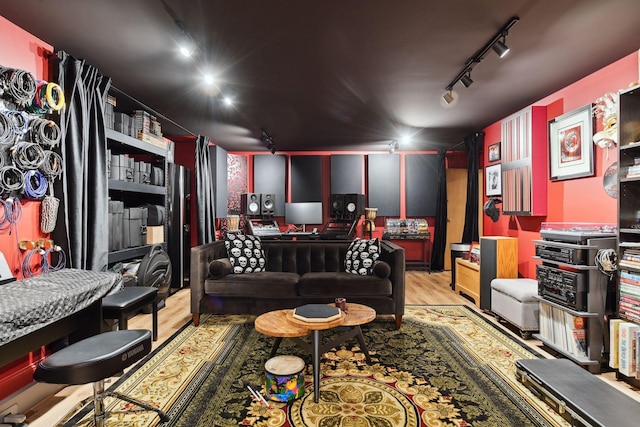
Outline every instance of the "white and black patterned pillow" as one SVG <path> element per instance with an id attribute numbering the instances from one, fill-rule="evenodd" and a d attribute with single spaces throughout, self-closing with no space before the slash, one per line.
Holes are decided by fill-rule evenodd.
<path id="1" fill-rule="evenodd" d="M 366 240 L 367 239 L 356 238 L 350 245 L 345 256 L 345 271 L 352 274 L 365 275 L 369 275 L 373 274 L 373 266 L 375 261 L 379 258 L 380 252 L 380 247 L 378 239 Z"/>
<path id="2" fill-rule="evenodd" d="M 265 271 L 266 261 L 259 237 L 250 235 L 227 233 L 225 237 L 225 244 L 231 265 L 231 272 L 237 274 Z"/>

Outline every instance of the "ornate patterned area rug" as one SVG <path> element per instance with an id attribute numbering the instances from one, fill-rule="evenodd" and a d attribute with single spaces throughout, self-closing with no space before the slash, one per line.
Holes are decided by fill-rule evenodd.
<path id="1" fill-rule="evenodd" d="M 270 402 L 268 407 L 253 399 L 245 385 L 264 391 L 265 364 L 274 340 L 257 332 L 253 327 L 253 316 L 203 316 L 199 327 L 186 326 L 134 369 L 115 383 L 110 388 L 163 408 L 172 420 L 162 424 L 153 412 L 109 415 L 105 426 L 182 426 L 339 427 L 386 427 L 439 426 L 445 427 L 564 426 L 570 425 L 516 380 L 514 360 L 541 357 L 534 349 L 524 346 L 468 307 L 455 305 L 427 306 L 407 306 L 401 330 L 395 330 L 393 318 L 384 317 L 361 327 L 373 362 L 367 363 L 356 342 L 349 342 L 324 354 L 322 359 L 319 403 L 314 403 L 311 356 L 292 341 L 284 339 L 277 354 L 297 355 L 306 361 L 304 396 L 290 403 Z M 92 425 L 90 405 L 68 418 L 65 425 Z M 107 398 L 107 409 L 124 409 L 131 405 Z M 323 331 L 323 338 L 328 340 L 334 331 Z"/>

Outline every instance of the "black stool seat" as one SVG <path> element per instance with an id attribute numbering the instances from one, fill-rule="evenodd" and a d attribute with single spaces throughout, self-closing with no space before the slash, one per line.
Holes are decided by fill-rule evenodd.
<path id="1" fill-rule="evenodd" d="M 157 312 L 157 299 L 158 289 L 154 287 L 134 286 L 124 288 L 120 291 L 102 298 L 102 308 L 103 318 L 108 319 L 117 319 L 119 330 L 125 330 L 128 326 L 128 317 L 145 306 L 152 304 L 152 319 L 153 341 L 157 340 L 157 331 L 158 327 Z"/>
<path id="2" fill-rule="evenodd" d="M 34 373 L 34 380 L 41 382 L 59 384 L 83 384 L 95 382 L 116 375 L 134 363 L 140 360 L 151 351 L 151 330 L 120 330 L 96 335 L 75 343 L 52 354 L 40 361 Z"/>

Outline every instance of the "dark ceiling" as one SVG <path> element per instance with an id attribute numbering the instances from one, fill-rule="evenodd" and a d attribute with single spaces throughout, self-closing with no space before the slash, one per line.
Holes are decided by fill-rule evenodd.
<path id="1" fill-rule="evenodd" d="M 273 139 L 278 150 L 333 150 L 384 151 L 401 132 L 412 132 L 414 141 L 401 150 L 430 150 L 454 147 L 467 135 L 485 127 L 640 48 L 640 1 L 636 0 L 341 0 L 203 0 L 197 1 L 163 0 L 23 0 L 0 2 L 0 15 L 50 44 L 90 63 L 112 79 L 113 85 L 193 133 L 206 135 L 228 151 L 267 150 L 259 138 L 263 127 Z M 473 86 L 454 85 L 459 101 L 445 108 L 440 100 L 445 88 L 464 66 L 514 15 L 520 17 L 505 39 L 512 52 L 501 60 L 491 50 L 472 72 Z M 175 41 L 180 32 L 175 19 L 181 20 L 200 48 L 194 61 L 178 57 Z M 205 89 L 200 76 L 205 69 L 216 73 L 218 85 L 213 89 Z M 236 103 L 230 108 L 221 102 L 222 96 L 232 96 Z M 164 126 L 167 134 L 185 134 L 183 130 Z"/>

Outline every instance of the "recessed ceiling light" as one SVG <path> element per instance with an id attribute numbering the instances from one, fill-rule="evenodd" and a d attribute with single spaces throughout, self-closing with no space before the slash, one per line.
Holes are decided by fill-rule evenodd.
<path id="1" fill-rule="evenodd" d="M 204 77 L 204 82 L 208 85 L 212 85 L 214 84 L 216 79 L 215 78 L 212 74 L 205 74 Z"/>
<path id="2" fill-rule="evenodd" d="M 224 104 L 228 106 L 232 106 L 234 102 L 232 98 L 228 97 L 224 97 L 223 100 Z"/>

